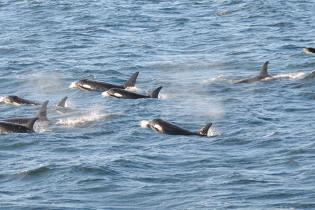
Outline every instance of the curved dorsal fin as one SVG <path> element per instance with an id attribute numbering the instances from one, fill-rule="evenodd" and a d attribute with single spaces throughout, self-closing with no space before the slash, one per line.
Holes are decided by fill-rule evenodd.
<path id="1" fill-rule="evenodd" d="M 62 107 L 65 108 L 65 104 L 67 99 L 69 98 L 67 96 L 61 99 L 61 100 L 57 105 L 58 107 Z"/>
<path id="2" fill-rule="evenodd" d="M 124 84 L 124 86 L 123 84 L 124 88 L 133 87 L 135 86 L 136 82 L 139 72 L 135 72 Z"/>
<path id="3" fill-rule="evenodd" d="M 268 67 L 269 61 L 266 61 L 261 68 L 259 76 L 262 77 L 269 77 L 268 71 Z"/>
<path id="4" fill-rule="evenodd" d="M 159 93 L 162 88 L 162 86 L 159 87 L 152 91 L 149 95 L 151 98 L 158 98 Z"/>

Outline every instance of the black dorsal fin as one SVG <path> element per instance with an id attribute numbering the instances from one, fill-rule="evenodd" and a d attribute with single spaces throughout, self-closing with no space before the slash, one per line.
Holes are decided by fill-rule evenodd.
<path id="1" fill-rule="evenodd" d="M 68 99 L 67 95 L 66 97 L 62 98 L 58 104 L 57 105 L 58 107 L 62 107 L 65 108 L 65 104 L 67 99 Z"/>
<path id="2" fill-rule="evenodd" d="M 124 84 L 124 86 L 123 84 L 124 88 L 133 87 L 135 86 L 136 82 L 139 72 L 135 72 Z"/>
<path id="3" fill-rule="evenodd" d="M 48 120 L 47 117 L 47 105 L 49 101 L 48 100 L 44 102 L 41 107 L 38 113 L 37 114 L 37 118 L 41 120 Z"/>
<path id="4" fill-rule="evenodd" d="M 262 77 L 269 77 L 268 71 L 268 67 L 269 61 L 266 61 L 261 68 L 259 76 Z"/>
<path id="5" fill-rule="evenodd" d="M 209 123 L 207 124 L 203 127 L 200 129 L 198 133 L 199 133 L 199 135 L 203 136 L 207 136 L 208 131 L 212 125 L 212 123 Z"/>
<path id="6" fill-rule="evenodd" d="M 162 88 L 162 86 L 159 87 L 152 91 L 149 95 L 151 98 L 158 98 L 159 93 Z"/>
<path id="7" fill-rule="evenodd" d="M 40 118 L 36 117 L 34 118 L 27 123 L 26 126 L 28 128 L 32 130 L 33 130 L 34 123 Z"/>

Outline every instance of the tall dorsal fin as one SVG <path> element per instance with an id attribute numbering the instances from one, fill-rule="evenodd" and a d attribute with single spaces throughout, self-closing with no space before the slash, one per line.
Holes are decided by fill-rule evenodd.
<path id="1" fill-rule="evenodd" d="M 268 67 L 269 61 L 266 61 L 261 68 L 259 76 L 262 77 L 269 77 L 268 71 Z"/>
<path id="2" fill-rule="evenodd" d="M 40 118 L 36 117 L 34 118 L 27 123 L 26 126 L 28 128 L 32 130 L 33 130 L 34 123 Z"/>
<path id="3" fill-rule="evenodd" d="M 125 87 L 123 88 L 134 87 L 138 76 L 139 72 L 135 72 L 124 84 L 123 86 Z"/>
<path id="4" fill-rule="evenodd" d="M 37 118 L 41 120 L 48 120 L 47 117 L 47 105 L 49 101 L 48 100 L 44 102 L 41 107 L 38 113 L 37 114 Z"/>
<path id="5" fill-rule="evenodd" d="M 61 100 L 57 105 L 58 107 L 62 107 L 65 108 L 65 104 L 67 99 L 69 98 L 67 96 L 61 99 Z"/>

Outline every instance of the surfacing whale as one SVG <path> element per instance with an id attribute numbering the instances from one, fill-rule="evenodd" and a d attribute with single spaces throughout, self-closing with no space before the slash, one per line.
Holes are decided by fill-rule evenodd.
<path id="1" fill-rule="evenodd" d="M 162 88 L 161 86 L 154 90 L 148 95 L 144 95 L 136 93 L 123 89 L 114 88 L 110 89 L 102 94 L 102 95 L 107 96 L 116 97 L 114 98 L 128 99 L 132 99 L 149 98 L 158 98 L 159 93 Z"/>
<path id="2" fill-rule="evenodd" d="M 303 52 L 306 54 L 315 54 L 315 48 L 303 48 Z"/>
<path id="3" fill-rule="evenodd" d="M 38 119 L 37 117 L 35 118 L 33 118 L 28 124 L 24 125 L 17 124 L 9 122 L 0 122 L 0 133 L 31 133 L 35 132 L 33 128 L 34 124 Z"/>
<path id="4" fill-rule="evenodd" d="M 70 87 L 73 88 L 78 88 L 82 90 L 93 91 L 103 92 L 108 90 L 112 88 L 116 88 L 123 89 L 131 87 L 134 87 L 138 76 L 139 72 L 135 72 L 123 85 L 118 85 L 102 82 L 91 80 L 86 79 L 80 80 L 76 82 L 71 83 Z"/>
<path id="5" fill-rule="evenodd" d="M 212 125 L 212 123 L 209 123 L 207 124 L 198 131 L 194 132 L 189 131 L 174 124 L 169 122 L 167 122 L 161 119 L 153 119 L 146 124 L 146 127 L 150 128 L 155 131 L 159 133 L 163 133 L 171 135 L 192 135 L 203 136 L 207 136 L 208 132 L 208 131 Z"/>
<path id="6" fill-rule="evenodd" d="M 241 80 L 234 83 L 234 84 L 247 83 L 254 83 L 252 82 L 260 81 L 266 78 L 271 77 L 268 73 L 268 67 L 269 61 L 265 62 L 261 68 L 260 72 L 258 76 L 246 79 Z"/>
<path id="7" fill-rule="evenodd" d="M 35 101 L 27 100 L 29 99 L 24 99 L 14 95 L 11 95 L 7 96 L 1 97 L 0 101 L 3 103 L 8 104 L 19 106 L 20 105 L 41 105 L 41 103 Z"/>
<path id="8" fill-rule="evenodd" d="M 27 126 L 28 125 L 36 118 L 39 120 L 37 121 L 48 121 L 47 114 L 47 106 L 49 101 L 48 100 L 44 102 L 37 114 L 36 117 L 26 118 L 12 118 L 4 119 L 3 121 L 11 123 L 18 124 L 23 126 Z"/>

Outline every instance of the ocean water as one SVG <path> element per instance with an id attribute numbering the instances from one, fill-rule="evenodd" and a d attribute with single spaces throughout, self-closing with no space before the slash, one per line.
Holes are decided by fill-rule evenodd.
<path id="1" fill-rule="evenodd" d="M 38 101 L 50 100 L 48 114 L 50 126 L 35 125 L 37 132 L 33 134 L 9 134 L 0 136 L 0 209 L 315 209 L 315 148 L 314 127 L 315 79 L 303 79 L 315 69 L 315 57 L 303 54 L 303 47 L 315 47 L 315 3 L 310 0 L 255 1 L 251 0 L 175 1 L 150 0 L 120 1 L 101 0 L 83 1 L 5 0 L 0 2 L 0 96 L 15 95 Z M 121 85 L 135 71 L 140 71 L 136 90 L 144 93 L 162 85 L 161 99 L 121 100 L 104 97 L 99 93 L 82 91 L 69 88 L 70 83 L 85 77 Z M 190 130 L 196 130 L 208 122 L 212 122 L 214 136 L 207 138 L 163 135 L 140 127 L 141 121 L 161 118 L 175 123 Z M 1 118 L 20 116 L 33 116 L 39 108 L 35 106 L 11 106 L 1 104 Z M 266 61 L 270 61 L 269 70 L 274 79 L 255 83 L 234 85 L 235 81 L 257 75 L 261 66 Z M 57 113 L 53 106 L 64 96 L 69 96 L 68 105 L 74 112 L 63 114 Z"/>

